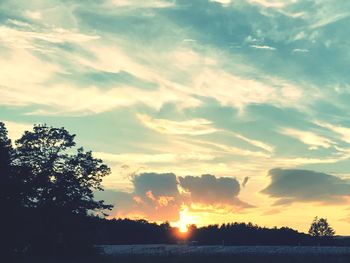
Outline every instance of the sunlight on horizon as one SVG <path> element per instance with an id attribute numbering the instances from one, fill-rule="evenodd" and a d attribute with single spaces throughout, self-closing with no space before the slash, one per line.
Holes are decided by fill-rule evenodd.
<path id="1" fill-rule="evenodd" d="M 188 232 L 189 229 L 188 228 L 189 226 L 194 224 L 195 226 L 198 221 L 195 217 L 189 214 L 189 210 L 187 206 L 182 206 L 181 209 L 180 213 L 179 211 L 180 217 L 180 219 L 172 225 L 179 228 L 179 232 L 184 234 Z"/>

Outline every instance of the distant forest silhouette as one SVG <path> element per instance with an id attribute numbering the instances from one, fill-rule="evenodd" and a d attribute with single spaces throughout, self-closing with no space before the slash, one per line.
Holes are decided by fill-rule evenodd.
<path id="1" fill-rule="evenodd" d="M 91 219 L 96 230 L 95 235 L 95 244 L 105 245 L 110 244 L 174 244 L 179 243 L 201 245 L 254 245 L 303 246 L 325 245 L 330 246 L 350 246 L 350 239 L 345 238 L 341 239 L 337 239 L 331 236 L 313 236 L 308 234 L 302 233 L 287 227 L 277 228 L 270 228 L 262 227 L 249 223 L 232 223 L 217 225 L 217 224 L 201 227 L 197 227 L 194 225 L 189 226 L 188 233 L 183 234 L 179 233 L 179 229 L 172 227 L 167 223 L 159 224 L 147 222 L 146 220 L 114 219 L 110 220 L 96 217 Z"/>
<path id="2" fill-rule="evenodd" d="M 0 195 L 1 219 L 0 223 L 2 244 L 1 248 L 5 254 L 47 254 L 53 256 L 94 252 L 94 245 L 111 244 L 153 244 L 157 243 L 170 244 L 195 242 L 201 245 L 340 245 L 350 245 L 349 239 L 339 239 L 333 238 L 334 231 L 328 226 L 326 221 L 315 219 L 311 235 L 298 232 L 287 227 L 277 228 L 266 228 L 251 224 L 237 223 L 218 225 L 211 225 L 204 227 L 189 226 L 189 232 L 185 235 L 180 235 L 177 228 L 172 227 L 167 223 L 160 224 L 150 223 L 144 220 L 116 219 L 105 219 L 105 212 L 113 207 L 94 199 L 94 191 L 103 190 L 101 185 L 103 177 L 110 173 L 110 169 L 102 160 L 94 158 L 91 151 L 86 151 L 82 148 L 76 148 L 73 135 L 63 128 L 56 128 L 45 125 L 34 125 L 33 130 L 25 132 L 21 138 L 12 143 L 8 137 L 8 133 L 4 123 L 0 123 Z"/>

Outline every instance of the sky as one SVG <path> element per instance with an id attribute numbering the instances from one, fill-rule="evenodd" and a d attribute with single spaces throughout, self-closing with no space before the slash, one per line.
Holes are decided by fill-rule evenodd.
<path id="1" fill-rule="evenodd" d="M 326 217 L 339 235 L 350 235 L 350 117 L 350 76 L 348 69 L 350 54 L 350 1 L 328 0 L 102 0 L 98 1 L 58 0 L 0 0 L 0 120 L 5 122 L 12 139 L 18 138 L 34 124 L 45 123 L 57 127 L 64 127 L 76 135 L 77 143 L 90 150 L 111 167 L 112 173 L 103 182 L 106 191 L 95 195 L 115 205 L 109 217 L 143 218 L 158 222 L 168 221 L 180 227 L 187 224 L 201 225 L 230 222 L 251 222 L 264 226 L 287 226 L 306 232 L 314 216 Z"/>

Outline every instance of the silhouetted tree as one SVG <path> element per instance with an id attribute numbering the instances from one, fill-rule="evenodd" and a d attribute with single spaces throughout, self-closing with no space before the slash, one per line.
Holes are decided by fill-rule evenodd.
<path id="1" fill-rule="evenodd" d="M 4 123 L 0 122 L 0 187 L 1 185 L 0 194 L 0 206 L 3 208 L 9 208 L 13 197 L 13 193 L 11 193 L 11 156 L 12 149 L 11 142 L 8 137 L 6 128 Z"/>
<path id="2" fill-rule="evenodd" d="M 5 123 L 0 122 L 0 172 L 2 176 L 0 179 L 3 184 L 5 179 L 9 177 L 11 160 L 11 153 L 13 150 L 11 143 L 11 141 L 8 137 L 8 132 L 4 124 Z M 5 192 L 0 192 L 1 196 L 3 196 Z M 6 177 L 5 173 L 7 173 Z"/>
<path id="3" fill-rule="evenodd" d="M 35 125 L 32 131 L 26 131 L 22 137 L 15 142 L 15 147 L 13 148 L 7 134 L 4 124 L 0 122 L 0 195 L 1 209 L 4 211 L 18 207 L 17 214 L 10 215 L 11 220 L 18 218 L 24 219 L 16 225 L 14 221 L 10 224 L 19 228 L 26 224 L 26 229 L 21 231 L 22 237 L 16 239 L 21 239 L 25 243 L 24 247 L 33 251 L 38 249 L 42 252 L 53 253 L 87 246 L 90 240 L 87 234 L 89 233 L 88 218 L 92 211 L 101 212 L 112 207 L 94 199 L 94 191 L 102 190 L 101 186 L 102 178 L 110 173 L 110 169 L 99 159 L 94 158 L 91 151 L 84 151 L 82 147 L 75 150 L 74 136 L 63 128 L 55 128 L 44 125 Z M 16 235 L 19 231 L 13 231 L 12 236 Z"/>
<path id="4" fill-rule="evenodd" d="M 335 235 L 335 231 L 333 229 L 329 224 L 327 220 L 328 219 L 315 217 L 312 223 L 311 224 L 309 231 L 308 231 L 311 236 L 318 237 L 331 237 Z"/>
<path id="5" fill-rule="evenodd" d="M 111 206 L 103 205 L 103 201 L 94 201 L 93 190 L 102 190 L 101 185 L 102 178 L 110 173 L 110 169 L 99 159 L 94 158 L 91 152 L 84 152 L 83 148 L 79 148 L 75 154 L 73 154 L 71 148 L 75 146 L 74 139 L 75 135 L 71 135 L 68 131 L 63 128 L 55 128 L 44 125 L 35 125 L 32 131 L 26 131 L 22 137 L 16 141 L 15 157 L 13 162 L 15 166 L 23 171 L 23 178 L 31 190 L 26 197 L 25 204 L 27 207 L 56 209 L 75 214 L 81 214 L 85 215 L 92 210 L 102 210 L 107 209 Z"/>
<path id="6" fill-rule="evenodd" d="M 5 251 L 9 251 L 14 245 L 15 239 L 13 235 L 11 220 L 15 219 L 15 213 L 17 204 L 15 204 L 14 181 L 11 172 L 11 154 L 13 150 L 10 139 L 8 137 L 8 133 L 4 123 L 0 122 L 0 200 L 1 218 L 0 222 L 1 236 L 1 244 L 3 244 Z"/>

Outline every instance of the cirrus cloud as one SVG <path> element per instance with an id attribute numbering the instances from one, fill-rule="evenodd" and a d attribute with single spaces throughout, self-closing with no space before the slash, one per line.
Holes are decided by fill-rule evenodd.
<path id="1" fill-rule="evenodd" d="M 137 114 L 138 119 L 147 127 L 161 133 L 170 134 L 176 134 L 183 135 L 181 134 L 194 135 L 199 135 L 208 134 L 218 131 L 212 126 L 212 122 L 208 120 L 204 119 L 194 119 L 183 121 L 173 121 L 165 119 L 156 119 L 144 114 Z"/>
<path id="2" fill-rule="evenodd" d="M 286 135 L 293 137 L 307 145 L 309 145 L 309 149 L 314 150 L 320 147 L 326 148 L 330 148 L 335 143 L 331 140 L 327 138 L 318 135 L 312 132 L 308 131 L 303 131 L 295 129 L 287 128 L 281 130 L 281 132 Z"/>

